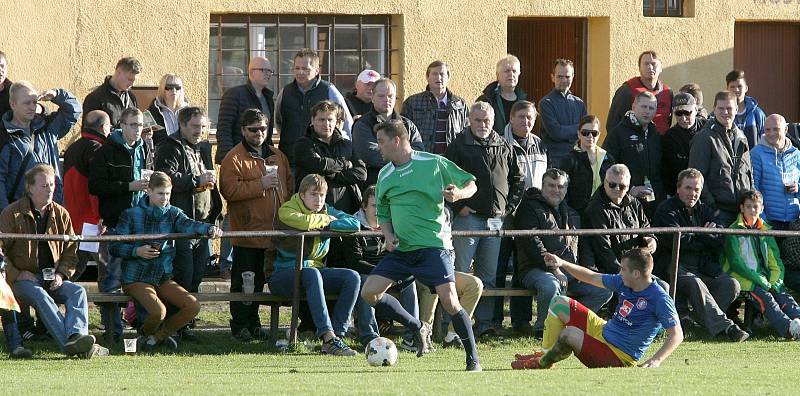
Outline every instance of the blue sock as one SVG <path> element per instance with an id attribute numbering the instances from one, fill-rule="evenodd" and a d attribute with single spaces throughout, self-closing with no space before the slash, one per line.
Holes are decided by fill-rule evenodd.
<path id="1" fill-rule="evenodd" d="M 452 319 L 452 323 L 456 332 L 461 339 L 466 355 L 466 361 L 468 365 L 473 362 L 475 363 L 479 362 L 475 340 L 469 316 L 464 309 L 462 309 L 455 314 L 451 315 Z"/>
<path id="2" fill-rule="evenodd" d="M 374 307 L 377 316 L 382 316 L 395 320 L 410 330 L 414 331 L 418 331 L 422 326 L 420 321 L 405 310 L 396 298 L 385 292 L 383 296 Z"/>

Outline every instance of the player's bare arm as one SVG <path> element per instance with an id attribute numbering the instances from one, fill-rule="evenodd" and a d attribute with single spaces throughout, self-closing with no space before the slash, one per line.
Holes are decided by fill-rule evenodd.
<path id="1" fill-rule="evenodd" d="M 684 338 L 680 323 L 676 323 L 676 325 L 666 330 L 667 336 L 665 343 L 652 357 L 640 365 L 640 367 L 653 368 L 657 368 L 680 344 Z"/>
<path id="2" fill-rule="evenodd" d="M 474 181 L 470 181 L 461 188 L 459 188 L 453 184 L 449 184 L 442 192 L 444 199 L 449 202 L 454 202 L 460 200 L 469 198 L 473 196 L 477 191 L 477 187 Z"/>
<path id="3" fill-rule="evenodd" d="M 597 273 L 589 269 L 566 261 L 551 253 L 544 253 L 543 256 L 546 266 L 551 267 L 560 268 L 567 271 L 580 281 L 586 283 L 602 288 L 605 288 L 602 281 L 602 274 Z"/>
<path id="4" fill-rule="evenodd" d="M 387 251 L 391 252 L 395 250 L 395 249 L 399 244 L 399 240 L 396 235 L 393 228 L 392 222 L 389 221 L 384 223 L 380 223 L 381 230 L 384 236 L 386 243 L 386 247 Z"/>

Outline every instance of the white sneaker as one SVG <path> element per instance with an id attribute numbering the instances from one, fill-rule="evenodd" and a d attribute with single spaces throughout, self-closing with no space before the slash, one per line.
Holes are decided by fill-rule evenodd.
<path id="1" fill-rule="evenodd" d="M 800 340 L 800 318 L 795 318 L 790 321 L 789 326 L 789 335 L 795 340 Z"/>

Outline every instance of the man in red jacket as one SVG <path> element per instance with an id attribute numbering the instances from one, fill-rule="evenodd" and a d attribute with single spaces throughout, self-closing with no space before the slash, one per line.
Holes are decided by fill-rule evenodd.
<path id="1" fill-rule="evenodd" d="M 634 100 L 640 92 L 647 91 L 653 93 L 657 99 L 657 111 L 653 121 L 659 134 L 664 134 L 671 126 L 672 91 L 664 82 L 659 79 L 662 68 L 661 61 L 655 51 L 649 50 L 640 54 L 638 63 L 640 75 L 627 80 L 621 87 L 617 89 L 611 103 L 607 119 L 606 130 L 610 130 L 620 122 L 627 111 L 631 109 Z"/>

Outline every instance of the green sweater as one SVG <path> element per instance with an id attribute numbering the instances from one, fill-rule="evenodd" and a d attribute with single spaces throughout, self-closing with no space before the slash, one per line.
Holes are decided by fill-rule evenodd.
<path id="1" fill-rule="evenodd" d="M 742 291 L 752 291 L 757 286 L 765 290 L 775 289 L 777 291 L 783 291 L 784 266 L 780 257 L 779 249 L 774 237 L 766 236 L 734 235 L 727 235 L 725 239 L 724 250 L 720 258 L 723 270 L 739 281 Z M 736 221 L 729 227 L 735 229 L 748 229 L 740 213 Z M 753 229 L 768 230 L 772 228 L 759 217 Z"/>

